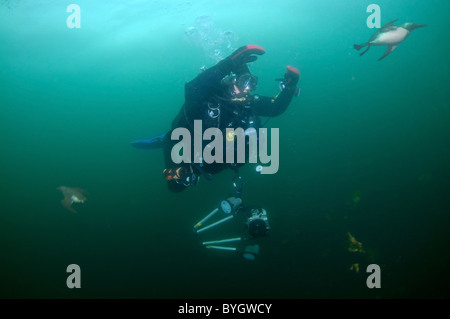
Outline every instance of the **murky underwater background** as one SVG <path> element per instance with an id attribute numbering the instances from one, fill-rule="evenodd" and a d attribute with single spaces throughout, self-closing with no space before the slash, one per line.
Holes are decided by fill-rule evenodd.
<path id="1" fill-rule="evenodd" d="M 449 298 L 450 131 L 448 14 L 450 3 L 444 0 L 379 1 L 382 24 L 392 20 L 428 24 L 417 30 L 389 56 L 379 63 L 385 47 L 373 47 L 362 58 L 352 45 L 366 42 L 375 30 L 366 27 L 368 1 L 229 0 L 111 1 L 73 1 L 81 7 L 81 29 L 66 28 L 68 1 L 1 1 L 0 6 L 0 298 Z M 233 192 L 230 170 L 179 194 L 169 193 L 162 175 L 163 159 L 161 150 L 137 150 L 129 142 L 165 133 L 184 100 L 184 84 L 199 73 L 202 66 L 211 66 L 244 44 L 258 44 L 267 50 L 250 68 L 260 79 L 257 93 L 272 96 L 278 93 L 276 78 L 282 77 L 287 64 L 301 69 L 301 95 L 293 101 L 287 111 L 267 124 L 280 130 L 280 169 L 276 175 L 258 175 L 253 164 L 242 169 L 245 202 L 262 206 L 268 211 L 271 234 L 257 241 L 261 250 L 254 262 L 231 252 L 201 248 L 200 240 L 227 236 L 223 231 L 211 231 L 201 239 L 194 235 L 191 227 Z M 59 185 L 80 187 L 90 191 L 86 204 L 73 204 L 80 214 L 73 214 L 60 205 Z M 366 265 L 374 263 L 381 267 L 381 289 L 369 289 L 366 285 Z M 67 289 L 67 265 L 78 264 L 81 268 L 81 289 Z M 225 228 L 233 235 L 246 233 L 240 219 Z M 350 252 L 348 233 L 363 245 L 364 252 Z M 360 272 L 349 269 L 357 262 Z"/>

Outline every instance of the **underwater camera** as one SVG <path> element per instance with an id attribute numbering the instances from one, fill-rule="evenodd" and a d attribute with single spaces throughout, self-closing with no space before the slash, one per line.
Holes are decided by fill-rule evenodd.
<path id="1" fill-rule="evenodd" d="M 249 235 L 245 237 L 233 237 L 222 239 L 206 241 L 202 241 L 201 245 L 208 249 L 239 252 L 246 260 L 254 260 L 258 254 L 260 249 L 259 245 L 250 243 L 244 247 L 232 245 L 228 246 L 227 244 L 246 241 L 254 238 L 266 236 L 270 229 L 266 210 L 257 206 L 252 206 L 242 207 L 242 199 L 238 197 L 230 197 L 220 202 L 222 203 L 201 220 L 194 225 L 193 229 L 196 234 L 202 233 L 206 230 L 219 226 L 230 220 L 238 217 L 240 211 L 244 213 L 242 221 L 248 230 Z M 207 221 L 213 218 L 216 219 L 216 214 L 226 216 L 207 225 L 206 224 Z"/>
<path id="2" fill-rule="evenodd" d="M 258 208 L 256 209 L 252 209 L 250 213 L 250 217 L 247 220 L 246 225 L 248 228 L 249 233 L 251 237 L 259 237 L 266 236 L 269 232 L 270 228 L 267 215 L 266 210 L 262 208 Z"/>

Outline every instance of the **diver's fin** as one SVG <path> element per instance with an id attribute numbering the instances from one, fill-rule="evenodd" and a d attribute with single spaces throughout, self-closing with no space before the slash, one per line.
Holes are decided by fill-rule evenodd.
<path id="1" fill-rule="evenodd" d="M 162 148 L 163 146 L 163 142 L 165 134 L 149 139 L 142 139 L 131 142 L 132 146 L 142 149 L 151 149 Z"/>
<path id="2" fill-rule="evenodd" d="M 393 46 L 389 46 L 382 57 L 381 57 L 377 60 L 379 61 L 383 59 L 397 48 L 398 45 L 391 45 Z"/>

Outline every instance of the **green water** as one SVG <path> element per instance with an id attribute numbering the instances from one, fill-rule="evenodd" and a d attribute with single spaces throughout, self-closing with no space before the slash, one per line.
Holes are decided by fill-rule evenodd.
<path id="1" fill-rule="evenodd" d="M 373 1 L 301 1 L 295 0 L 259 1 L 175 1 L 75 1 L 81 8 L 81 29 L 69 29 L 66 24 L 68 1 L 1 1 L 0 7 L 0 298 L 448 298 L 450 257 L 448 253 L 450 217 L 450 135 L 448 14 L 450 1 L 379 1 L 382 24 L 397 18 L 399 24 L 407 21 L 429 25 L 415 31 L 394 52 L 379 63 L 385 47 L 372 47 L 362 58 L 352 45 L 366 42 L 374 30 L 366 27 L 367 7 Z M 231 171 L 226 171 L 179 194 L 169 193 L 162 175 L 164 164 L 161 150 L 136 150 L 129 142 L 165 133 L 184 100 L 184 83 L 197 75 L 203 65 L 210 66 L 245 43 L 263 46 L 267 53 L 250 67 L 259 78 L 258 94 L 273 96 L 279 91 L 274 79 L 283 76 L 287 64 L 301 69 L 301 95 L 293 101 L 285 113 L 269 122 L 269 127 L 280 128 L 280 169 L 276 175 L 258 175 L 251 165 L 242 170 L 245 202 L 264 206 L 268 213 L 272 233 L 258 241 L 261 251 L 253 263 L 231 252 L 204 249 L 191 227 L 233 192 Z M 59 204 L 63 196 L 55 188 L 61 185 L 80 187 L 90 191 L 86 204 L 73 204 L 80 214 L 74 215 Z M 381 289 L 370 289 L 366 285 L 366 265 L 374 263 L 381 267 Z M 81 289 L 68 289 L 66 267 L 72 263 L 81 266 Z M 348 252 L 347 232 L 363 244 L 365 254 Z M 229 229 L 237 234 L 245 231 L 240 221 Z M 190 26 L 202 31 L 201 37 L 189 37 Z M 360 265 L 359 273 L 348 270 L 354 262 Z M 219 37 L 227 30 L 233 37 L 227 41 Z M 205 237 L 216 239 L 213 231 Z"/>

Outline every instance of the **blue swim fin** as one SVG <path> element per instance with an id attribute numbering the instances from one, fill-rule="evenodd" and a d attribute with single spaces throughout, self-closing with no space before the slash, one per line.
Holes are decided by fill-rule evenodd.
<path id="1" fill-rule="evenodd" d="M 142 149 L 153 149 L 162 148 L 163 146 L 163 142 L 165 134 L 149 139 L 141 139 L 131 142 L 132 146 Z"/>

